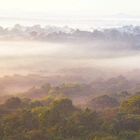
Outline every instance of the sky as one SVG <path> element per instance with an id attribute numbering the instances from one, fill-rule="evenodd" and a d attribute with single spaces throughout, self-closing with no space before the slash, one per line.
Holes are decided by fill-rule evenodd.
<path id="1" fill-rule="evenodd" d="M 43 13 L 41 14 L 56 15 L 58 14 L 63 15 L 76 15 L 74 14 L 81 15 L 98 15 L 96 16 L 101 15 L 101 16 L 108 15 L 120 14 L 133 15 L 139 15 L 140 13 L 140 7 L 139 9 L 140 1 L 138 0 L 1 0 L 0 3 L 0 16 L 2 16 L 4 14 L 8 16 L 17 16 L 22 13 L 26 14 L 29 13 L 36 14 Z"/>
<path id="2" fill-rule="evenodd" d="M 42 26 L 50 25 L 55 26 L 68 26 L 73 28 L 77 28 L 85 30 L 91 30 L 91 28 L 104 28 L 117 27 L 127 25 L 133 25 L 135 26 L 140 25 L 140 10 L 139 6 L 140 4 L 140 0 L 0 0 L 0 25 L 4 27 L 11 27 L 15 25 L 15 24 L 19 24 L 27 26 L 31 26 L 36 24 L 40 24 Z"/>
<path id="3" fill-rule="evenodd" d="M 17 24 L 28 26 L 38 24 L 42 26 L 50 25 L 59 26 L 68 26 L 76 29 L 80 29 L 93 31 L 93 29 L 99 28 L 103 28 L 118 27 L 128 25 L 140 25 L 140 10 L 139 6 L 140 4 L 140 0 L 0 0 L 0 26 L 5 27 L 12 27 Z M 52 52 L 47 50 L 46 51 L 41 48 L 42 44 L 39 44 L 37 48 L 31 47 L 31 44 L 27 45 L 20 43 L 27 48 L 21 47 L 24 49 L 20 51 L 17 44 L 13 44 L 12 45 L 10 41 L 9 44 L 4 46 L 4 44 L 0 44 L 0 52 L 1 56 L 3 55 L 8 58 L 3 58 L 0 62 L 0 67 L 4 72 L 7 68 L 10 72 L 11 69 L 8 69 L 9 65 L 14 68 L 21 67 L 19 68 L 27 67 L 27 62 L 29 62 L 29 66 L 32 65 L 36 65 L 34 62 L 34 58 L 27 58 L 27 60 L 22 58 L 18 59 L 19 55 L 23 55 L 27 54 L 35 56 L 37 54 L 29 54 L 34 52 L 40 53 L 40 48 L 41 50 L 42 56 L 44 56 L 44 52 Z M 81 65 L 89 64 L 89 65 L 97 63 L 101 65 L 105 65 L 113 67 L 128 67 L 132 68 L 139 67 L 137 62 L 140 61 L 139 53 L 138 56 L 134 56 L 133 58 L 125 58 L 127 57 L 119 58 L 114 58 L 95 62 L 95 63 L 83 60 L 81 60 Z M 66 49 L 71 48 L 66 46 L 65 52 L 68 52 L 68 54 L 76 55 L 81 55 L 85 54 L 89 56 L 90 55 L 83 50 L 83 52 L 79 52 L 79 48 L 76 54 L 75 47 L 72 51 Z M 39 61 L 39 66 L 38 67 L 44 65 L 44 59 L 46 64 L 51 64 L 54 69 L 54 66 L 59 66 L 59 64 L 50 62 L 46 63 L 47 59 L 43 57 Z M 103 18 L 107 16 L 112 17 L 118 17 L 115 21 L 114 19 L 108 20 L 102 20 L 98 19 L 92 20 L 93 16 Z M 7 55 L 12 55 L 13 58 L 6 56 L 7 50 L 10 47 L 11 48 Z M 61 53 L 54 52 L 55 56 L 61 56 Z M 73 60 L 68 63 L 69 66 L 73 65 Z M 136 17 L 132 20 L 127 20 L 131 17 Z M 61 52 L 65 49 L 60 48 L 59 51 Z M 121 17 L 129 18 L 125 20 Z M 65 62 L 60 61 L 61 65 Z M 84 20 L 78 20 L 83 17 Z M 85 21 L 85 17 L 89 18 Z M 51 19 L 52 17 L 58 20 Z M 57 50 L 55 47 L 53 51 Z M 77 65 L 79 61 L 77 58 Z M 72 20 L 69 20 L 71 16 Z M 118 20 L 119 17 L 122 20 Z M 30 47 L 31 50 L 29 50 L 29 45 Z M 64 20 L 59 20 L 62 18 Z M 48 45 L 50 46 L 52 50 L 52 46 Z M 64 52 L 64 57 L 66 54 Z M 106 51 L 102 51 L 103 53 Z M 91 50 L 88 51 L 91 52 Z M 56 61 L 57 57 L 55 60 Z"/>

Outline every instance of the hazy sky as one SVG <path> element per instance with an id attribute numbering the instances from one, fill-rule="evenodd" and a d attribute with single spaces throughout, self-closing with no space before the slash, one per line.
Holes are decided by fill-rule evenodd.
<path id="1" fill-rule="evenodd" d="M 82 29 L 86 30 L 92 28 L 92 30 L 99 27 L 107 28 L 128 25 L 140 25 L 140 0 L 0 0 L 0 26 L 4 26 L 8 27 L 15 24 L 27 25 L 28 26 L 37 24 L 44 25 L 48 25 L 63 26 L 68 25 L 69 27 Z M 35 46 L 31 47 L 31 44 L 27 44 L 20 42 L 21 46 L 20 48 L 20 44 L 12 44 L 8 42 L 8 45 L 0 44 L 0 56 L 2 57 L 0 61 L 0 72 L 7 70 L 11 71 L 12 67 L 14 72 L 20 68 L 21 72 L 25 69 L 32 70 L 30 68 L 36 69 L 36 66 L 39 70 L 42 65 L 46 68 L 44 69 L 50 68 L 55 69 L 54 66 L 58 67 L 65 64 L 70 67 L 80 65 L 84 66 L 86 65 L 93 66 L 97 64 L 115 68 L 133 68 L 140 67 L 139 65 L 137 65 L 140 60 L 140 55 L 131 57 L 131 52 L 130 57 L 128 56 L 121 58 L 118 53 L 118 58 L 108 58 L 104 59 L 104 55 L 110 56 L 112 52 L 106 52 L 106 48 L 98 51 L 99 52 L 93 51 L 89 48 L 86 52 L 85 48 L 76 50 L 75 46 L 72 47 L 66 46 L 65 51 L 62 45 L 53 48 L 50 44 L 48 45 L 45 44 L 46 48 L 41 44 L 37 44 L 36 49 Z M 115 20 L 113 15 L 118 15 L 118 17 L 128 17 L 125 21 L 124 18 L 117 19 Z M 94 60 L 92 61 L 93 56 L 97 56 L 94 59 L 99 55 L 102 59 Z M 93 20 L 94 16 L 100 17 L 104 20 L 97 19 Z M 54 56 L 61 56 L 60 62 L 57 57 L 54 60 Z M 115 54 L 117 57 L 117 52 L 113 51 L 112 56 Z M 111 19 L 103 19 L 107 16 Z M 134 15 L 137 18 L 129 18 Z M 129 53 L 126 48 L 126 54 L 130 54 Z M 50 59 L 53 58 L 53 61 L 47 59 Z M 38 58 L 42 55 L 41 59 Z M 85 17 L 82 19 L 79 17 Z M 112 15 L 113 19 L 110 18 Z M 10 49 L 8 52 L 9 47 L 10 45 Z M 75 56 L 76 58 L 77 61 L 75 61 Z M 50 19 L 53 17 L 55 19 Z M 21 45 L 26 45 L 24 47 Z M 36 60 L 38 64 L 35 63 Z M 76 18 L 72 18 L 76 16 Z M 70 17 L 72 17 L 71 21 Z M 88 56 L 92 56 L 91 58 Z M 59 63 L 55 61 L 59 61 Z M 27 67 L 28 64 L 29 69 Z M 84 18 L 87 17 L 87 19 Z"/>
<path id="2" fill-rule="evenodd" d="M 68 15 L 79 14 L 84 15 L 111 15 L 118 14 L 122 13 L 128 15 L 138 15 L 140 14 L 140 10 L 139 6 L 140 4 L 140 0 L 1 0 L 0 3 L 0 16 L 4 13 L 5 13 L 9 16 L 11 15 L 15 15 L 15 16 L 23 12 L 43 13 L 51 15 L 59 14 Z"/>

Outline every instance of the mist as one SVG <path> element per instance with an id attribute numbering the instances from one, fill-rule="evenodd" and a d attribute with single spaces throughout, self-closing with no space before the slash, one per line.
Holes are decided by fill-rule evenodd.
<path id="1" fill-rule="evenodd" d="M 125 43 L 125 45 L 118 42 L 118 47 L 119 48 L 114 47 L 114 42 L 105 42 L 93 41 L 95 42 L 85 44 L 81 43 L 74 43 L 76 44 L 70 43 L 54 43 L 46 42 L 24 41 L 10 41 L 6 42 L 2 41 L 0 43 L 0 69 L 1 75 L 8 74 L 12 75 L 13 74 L 41 74 L 46 75 L 58 73 L 63 69 L 88 68 L 87 67 L 91 68 L 106 69 L 110 70 L 114 69 L 115 71 L 126 70 L 131 70 L 135 69 L 140 68 L 140 66 L 136 64 L 138 63 L 140 59 L 139 55 L 139 51 L 131 50 L 129 48 L 129 44 Z M 120 48 L 125 46 L 127 48 L 122 48 L 120 52 Z M 116 45 L 117 43 L 117 42 L 115 42 Z"/>

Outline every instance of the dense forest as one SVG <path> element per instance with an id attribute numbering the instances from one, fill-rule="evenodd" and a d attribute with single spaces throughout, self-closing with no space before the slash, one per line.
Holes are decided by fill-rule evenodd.
<path id="1" fill-rule="evenodd" d="M 0 0 L 0 140 L 140 140 L 140 49 L 140 0 L 55 0 Z"/>
<path id="2" fill-rule="evenodd" d="M 83 105 L 74 105 L 71 99 L 63 96 L 59 96 L 57 97 L 52 94 L 52 96 L 47 96 L 42 98 L 36 99 L 27 98 L 23 97 L 11 97 L 5 100 L 0 106 L 0 140 L 133 140 L 140 140 L 140 97 L 139 93 L 131 94 L 123 92 L 117 96 L 113 95 L 99 95 L 95 97 L 82 106 Z"/>

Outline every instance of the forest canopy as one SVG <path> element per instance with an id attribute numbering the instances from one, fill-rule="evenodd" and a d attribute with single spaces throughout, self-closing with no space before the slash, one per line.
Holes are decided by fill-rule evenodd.
<path id="1" fill-rule="evenodd" d="M 140 140 L 140 113 L 139 115 L 140 109 L 139 105 L 140 103 L 140 96 L 129 97 L 127 100 L 122 101 L 119 106 L 115 106 L 115 109 L 113 103 L 113 108 L 107 108 L 102 110 L 100 109 L 95 111 L 94 109 L 89 109 L 88 107 L 84 109 L 74 105 L 70 99 L 66 98 L 53 99 L 48 98 L 39 100 L 33 100 L 26 98 L 12 97 L 8 99 L 4 103 L 0 105 L 0 139 L 3 140 L 129 140 L 131 139 L 136 140 Z M 101 98 L 105 102 L 106 98 L 109 103 L 109 107 L 111 105 L 113 98 L 104 95 L 95 99 L 97 105 L 97 99 L 100 103 Z"/>

